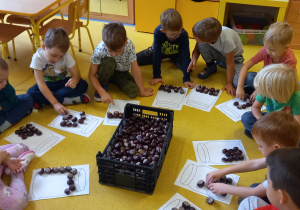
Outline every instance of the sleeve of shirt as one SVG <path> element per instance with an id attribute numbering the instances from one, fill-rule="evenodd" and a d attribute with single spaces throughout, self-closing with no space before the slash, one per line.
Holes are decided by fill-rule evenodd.
<path id="1" fill-rule="evenodd" d="M 234 51 L 236 48 L 236 46 L 233 39 L 231 34 L 229 30 L 232 30 L 230 29 L 224 29 L 226 30 L 222 31 L 222 33 L 225 33 L 225 37 L 222 38 L 224 38 L 223 43 L 223 50 L 226 54 L 227 53 Z"/>
<path id="2" fill-rule="evenodd" d="M 293 97 L 292 101 L 293 99 L 291 110 L 292 108 L 292 114 L 295 115 L 299 115 L 300 113 L 300 91 L 299 91 L 295 93 L 294 93 L 292 97 Z"/>
<path id="3" fill-rule="evenodd" d="M 3 112 L 6 112 L 10 110 L 15 106 L 17 105 L 18 101 L 18 99 L 16 95 L 15 90 L 8 82 L 6 86 L 3 90 L 4 92 L 5 90 L 5 99 L 6 99 L 5 101 L 1 101 L 0 104 L 1 107 Z"/>
<path id="4" fill-rule="evenodd" d="M 268 180 L 265 180 L 263 183 L 264 188 L 267 189 L 268 185 Z"/>
<path id="5" fill-rule="evenodd" d="M 297 73 L 297 66 L 296 68 L 297 62 L 297 60 L 293 51 L 291 50 L 293 49 L 289 49 L 288 62 L 287 60 L 286 64 L 292 67 Z"/>
<path id="6" fill-rule="evenodd" d="M 180 36 L 183 36 L 182 44 L 180 46 L 180 53 L 182 64 L 184 77 L 183 78 L 183 82 L 191 81 L 190 78 L 190 72 L 187 72 L 187 69 L 189 65 L 191 60 L 190 58 L 189 41 L 188 35 L 186 31 Z"/>
<path id="7" fill-rule="evenodd" d="M 161 40 L 161 30 L 160 32 L 159 27 L 157 27 L 154 32 L 154 36 L 153 53 L 153 77 L 154 79 L 161 78 L 161 45 L 162 45 Z"/>
<path id="8" fill-rule="evenodd" d="M 43 70 L 44 66 L 43 67 L 42 59 L 38 53 L 38 51 L 33 55 L 32 60 L 30 65 L 30 69 L 31 68 L 35 70 Z"/>
<path id="9" fill-rule="evenodd" d="M 101 63 L 101 59 L 104 58 L 106 53 L 105 52 L 104 42 L 102 40 L 97 46 L 92 56 L 91 57 L 90 61 L 94 64 L 99 65 Z"/>
<path id="10" fill-rule="evenodd" d="M 130 63 L 131 63 L 136 60 L 137 60 L 135 49 L 135 47 L 132 41 L 131 40 L 128 44 L 129 52 L 129 59 Z"/>
<path id="11" fill-rule="evenodd" d="M 263 52 L 265 49 L 265 47 L 263 47 L 255 56 L 250 59 L 254 64 L 256 64 L 262 61 L 263 61 Z"/>
<path id="12" fill-rule="evenodd" d="M 73 57 L 71 56 L 69 52 L 68 51 L 65 55 L 66 63 L 66 65 L 69 69 L 75 65 L 75 61 Z"/>
<path id="13" fill-rule="evenodd" d="M 266 100 L 265 101 L 265 97 L 261 97 L 261 95 L 259 94 L 257 94 L 256 99 L 257 101 L 263 104 L 264 104 Z"/>

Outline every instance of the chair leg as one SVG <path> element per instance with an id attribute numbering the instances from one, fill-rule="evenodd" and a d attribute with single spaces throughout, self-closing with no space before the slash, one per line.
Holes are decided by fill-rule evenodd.
<path id="1" fill-rule="evenodd" d="M 32 35 L 29 30 L 26 30 L 29 36 L 29 38 L 31 42 L 32 46 L 32 49 L 33 55 L 36 51 L 36 47 L 35 49 L 34 41 L 31 36 Z"/>
<path id="2" fill-rule="evenodd" d="M 7 43 L 4 44 L 6 53 L 8 59 L 10 59 L 10 55 L 8 45 Z"/>
<path id="3" fill-rule="evenodd" d="M 70 45 L 73 56 L 73 57 L 75 61 L 76 68 L 81 78 L 81 74 L 80 71 L 76 57 L 76 55 L 72 44 L 70 40 Z"/>
<path id="4" fill-rule="evenodd" d="M 82 52 L 81 41 L 81 35 L 80 26 L 78 29 L 78 36 L 79 48 L 79 52 Z"/>
<path id="5" fill-rule="evenodd" d="M 2 57 L 5 61 L 6 59 L 6 52 L 5 52 L 7 47 L 6 43 L 2 43 Z"/>
<path id="6" fill-rule="evenodd" d="M 87 26 L 84 26 L 86 29 L 90 40 L 93 51 L 93 53 L 95 49 L 92 39 L 90 32 Z"/>
<path id="7" fill-rule="evenodd" d="M 17 61 L 16 56 L 15 44 L 14 39 L 12 39 L 13 51 L 14 57 L 14 61 Z"/>

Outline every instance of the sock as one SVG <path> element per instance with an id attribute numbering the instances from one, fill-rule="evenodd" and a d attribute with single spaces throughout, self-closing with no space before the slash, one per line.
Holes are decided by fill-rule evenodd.
<path id="1" fill-rule="evenodd" d="M 81 102 L 80 96 L 76 96 L 78 97 L 65 97 L 63 103 L 63 105 L 68 105 L 77 104 Z"/>
<path id="2" fill-rule="evenodd" d="M 63 103 L 63 105 L 69 105 L 81 103 L 88 103 L 90 99 L 89 98 L 87 94 L 83 94 L 83 95 L 75 97 L 65 97 Z"/>
<path id="3" fill-rule="evenodd" d="M 5 122 L 0 126 L 0 132 L 4 132 L 6 130 L 10 127 L 11 127 L 12 124 L 7 121 L 3 121 Z"/>
<path id="4" fill-rule="evenodd" d="M 214 61 L 213 61 L 209 63 L 207 63 L 205 64 L 209 67 L 216 65 Z"/>

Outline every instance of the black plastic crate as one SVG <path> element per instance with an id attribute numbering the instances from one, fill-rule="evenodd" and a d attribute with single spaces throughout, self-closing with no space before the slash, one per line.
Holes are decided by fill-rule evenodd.
<path id="1" fill-rule="evenodd" d="M 118 187 L 135 191 L 149 194 L 153 194 L 168 148 L 171 141 L 173 131 L 173 127 L 174 111 L 170 110 L 161 109 L 132 104 L 126 104 L 124 111 L 124 116 L 109 142 L 105 149 L 104 149 L 103 153 L 99 152 L 96 156 L 99 178 L 99 183 L 117 187 Z M 111 151 L 111 143 L 113 143 L 115 137 L 122 131 L 125 124 L 125 119 L 134 116 L 150 119 L 157 119 L 158 117 L 165 120 L 170 123 L 158 162 L 152 167 L 149 166 L 137 165 L 116 160 L 111 159 L 107 156 Z"/>

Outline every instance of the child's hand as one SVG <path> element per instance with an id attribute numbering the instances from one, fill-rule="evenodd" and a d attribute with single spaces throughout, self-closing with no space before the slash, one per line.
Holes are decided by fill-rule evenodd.
<path id="1" fill-rule="evenodd" d="M 217 195 L 227 194 L 228 190 L 227 191 L 228 186 L 230 187 L 231 185 L 224 184 L 222 183 L 212 183 L 207 186 L 210 188 L 211 192 Z"/>
<path id="2" fill-rule="evenodd" d="M 112 103 L 114 106 L 115 104 L 112 97 L 111 96 L 111 95 L 106 92 L 100 95 L 101 97 L 102 102 L 105 103 Z"/>
<path id="3" fill-rule="evenodd" d="M 9 153 L 3 150 L 0 150 L 0 165 L 8 156 L 9 158 Z"/>
<path id="4" fill-rule="evenodd" d="M 140 91 L 140 96 L 145 97 L 152 96 L 153 94 L 153 89 L 151 87 L 147 87 L 146 89 L 145 87 L 143 91 Z"/>
<path id="5" fill-rule="evenodd" d="M 196 67 L 197 60 L 193 59 L 192 59 L 187 69 L 187 72 L 191 71 L 189 70 L 194 70 Z"/>
<path id="6" fill-rule="evenodd" d="M 227 90 L 228 95 L 236 96 L 235 95 L 235 90 L 234 86 L 230 83 L 228 83 L 221 89 L 223 90 Z"/>
<path id="7" fill-rule="evenodd" d="M 254 102 L 256 97 L 258 93 L 257 94 L 257 90 L 256 90 L 251 94 L 250 98 L 250 101 Z"/>
<path id="8" fill-rule="evenodd" d="M 163 79 L 157 78 L 159 79 L 153 79 L 149 81 L 149 85 L 151 86 L 155 86 L 159 83 L 164 84 L 164 83 Z"/>
<path id="9" fill-rule="evenodd" d="M 187 87 L 191 89 L 195 87 L 197 85 L 193 82 L 189 81 L 183 83 L 187 86 L 185 87 Z"/>
<path id="10" fill-rule="evenodd" d="M 73 89 L 77 87 L 76 86 L 78 82 L 79 81 L 76 81 L 72 78 L 71 77 L 65 85 L 65 87 L 69 87 Z"/>
<path id="11" fill-rule="evenodd" d="M 57 102 L 57 103 L 53 105 L 53 106 L 57 113 L 61 115 L 65 115 L 69 113 L 68 112 L 67 110 L 61 103 Z"/>
<path id="12" fill-rule="evenodd" d="M 12 158 L 6 163 L 7 165 L 12 171 L 14 173 L 20 172 L 22 170 L 22 166 L 23 166 L 21 163 L 21 161 L 24 161 L 24 159 Z"/>
<path id="13" fill-rule="evenodd" d="M 239 88 L 239 86 L 236 91 L 236 97 L 242 100 L 243 100 L 247 97 L 246 96 L 245 92 L 243 88 Z"/>
<path id="14" fill-rule="evenodd" d="M 211 172 L 206 175 L 206 185 L 210 185 L 209 184 L 214 182 L 218 180 L 223 176 L 227 174 L 225 174 L 221 173 L 221 170 L 217 170 L 212 172 Z"/>

